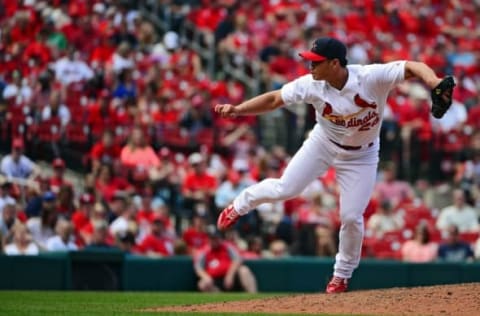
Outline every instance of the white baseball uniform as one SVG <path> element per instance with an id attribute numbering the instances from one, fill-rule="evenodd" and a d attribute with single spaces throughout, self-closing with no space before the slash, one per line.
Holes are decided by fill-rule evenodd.
<path id="1" fill-rule="evenodd" d="M 385 64 L 359 65 L 348 65 L 348 80 L 342 89 L 338 90 L 324 81 L 315 81 L 310 73 L 284 85 L 281 90 L 281 95 L 285 104 L 294 104 L 307 103 L 315 107 L 317 123 L 307 139 L 289 163 L 280 179 L 266 179 L 244 190 L 233 202 L 234 210 L 243 215 L 261 204 L 292 198 L 297 195 L 312 181 L 326 172 L 331 165 L 335 168 L 340 191 L 340 210 L 341 226 L 339 238 L 339 247 L 334 268 L 334 275 L 343 278 L 350 278 L 354 270 L 359 264 L 364 230 L 363 213 L 370 199 L 375 185 L 378 160 L 380 126 L 388 94 L 395 84 L 404 79 L 405 60 Z"/>

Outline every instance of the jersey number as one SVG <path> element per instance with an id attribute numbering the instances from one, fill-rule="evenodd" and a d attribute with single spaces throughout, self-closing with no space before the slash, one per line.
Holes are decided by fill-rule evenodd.
<path id="1" fill-rule="evenodd" d="M 359 130 L 360 131 L 366 131 L 370 130 L 370 128 L 374 126 L 379 122 L 379 118 L 377 116 L 376 118 L 371 121 L 372 122 L 367 122 L 360 127 Z"/>

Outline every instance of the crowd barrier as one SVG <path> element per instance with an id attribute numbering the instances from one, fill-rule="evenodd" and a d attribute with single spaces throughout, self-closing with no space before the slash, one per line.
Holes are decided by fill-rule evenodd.
<path id="1" fill-rule="evenodd" d="M 80 252 L 43 254 L 38 256 L 0 256 L 0 289 L 5 290 L 99 290 L 122 291 L 196 291 L 196 281 L 191 258 L 184 256 L 157 259 L 128 255 L 115 251 L 82 251 Z M 404 287 L 459 283 L 480 282 L 480 263 L 438 263 L 416 264 L 379 260 L 367 259 L 362 261 L 350 283 L 350 290 L 366 289 Z M 251 268 L 257 279 L 260 292 L 313 292 L 322 291 L 332 272 L 333 258 L 293 257 L 279 260 L 266 259 L 245 261 L 247 265 Z"/>

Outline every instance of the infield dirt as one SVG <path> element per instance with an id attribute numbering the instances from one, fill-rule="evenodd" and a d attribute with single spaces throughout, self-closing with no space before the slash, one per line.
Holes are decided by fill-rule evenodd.
<path id="1" fill-rule="evenodd" d="M 473 316 L 480 315 L 480 283 L 471 283 L 469 284 L 461 284 L 408 288 L 397 288 L 377 290 L 356 291 L 333 295 L 321 294 L 302 294 L 244 301 L 237 301 L 196 305 L 169 307 L 164 307 L 150 310 L 160 311 L 222 313 L 228 312 L 245 313 L 287 313 L 310 314 L 338 314 L 373 315 L 430 315 Z"/>

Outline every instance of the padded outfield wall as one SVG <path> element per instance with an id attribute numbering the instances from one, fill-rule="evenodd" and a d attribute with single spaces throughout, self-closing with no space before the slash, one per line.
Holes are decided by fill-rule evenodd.
<path id="1" fill-rule="evenodd" d="M 43 254 L 39 256 L 0 256 L 0 289 L 19 290 L 81 290 L 144 291 L 196 291 L 196 279 L 190 257 L 177 257 L 156 259 L 127 255 L 115 251 L 85 252 Z M 363 260 L 350 283 L 351 290 L 461 283 L 480 282 L 480 263 L 442 263 L 412 264 L 395 261 L 373 260 Z M 332 272 L 333 258 L 292 257 L 280 260 L 252 260 L 246 262 L 257 278 L 259 291 L 264 292 L 315 292 L 322 291 Z"/>

